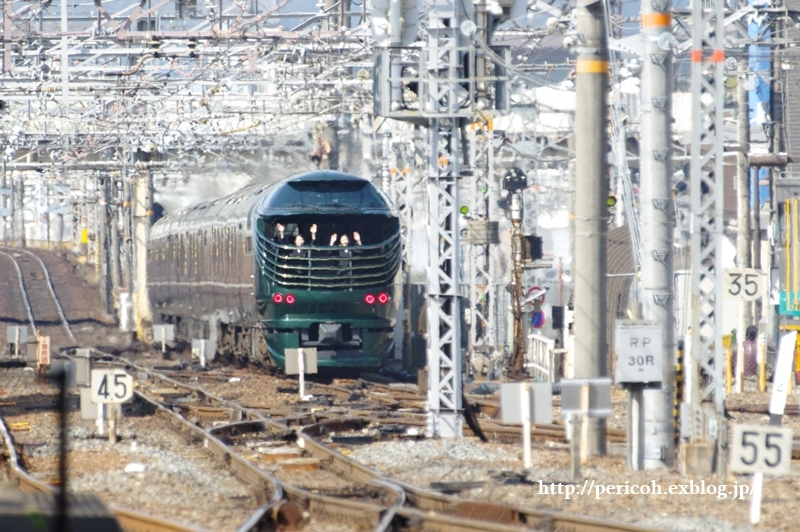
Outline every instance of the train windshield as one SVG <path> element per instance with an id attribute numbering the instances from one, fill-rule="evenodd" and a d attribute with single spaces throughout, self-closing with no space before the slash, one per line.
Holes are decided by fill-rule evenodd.
<path id="1" fill-rule="evenodd" d="M 340 207 L 351 209 L 387 209 L 388 207 L 385 201 L 373 186 L 367 181 L 336 182 L 314 181 L 287 182 L 270 202 L 270 208 L 278 208 L 299 206 Z"/>

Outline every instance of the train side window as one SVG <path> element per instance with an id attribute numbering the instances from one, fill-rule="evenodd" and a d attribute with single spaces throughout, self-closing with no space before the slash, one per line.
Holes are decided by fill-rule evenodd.
<path id="1" fill-rule="evenodd" d="M 253 251 L 252 238 L 253 237 L 249 236 L 245 238 L 245 253 L 248 253 Z"/>

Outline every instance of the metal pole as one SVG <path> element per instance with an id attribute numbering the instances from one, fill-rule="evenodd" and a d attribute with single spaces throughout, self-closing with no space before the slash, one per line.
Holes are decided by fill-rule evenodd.
<path id="1" fill-rule="evenodd" d="M 122 263 L 122 281 L 125 291 L 132 294 L 132 248 L 133 237 L 132 200 L 132 178 L 127 174 L 127 165 L 123 170 L 123 201 L 122 205 L 123 227 L 123 249 L 124 255 Z"/>
<path id="2" fill-rule="evenodd" d="M 112 186 L 111 203 L 112 206 L 109 218 L 109 240 L 108 244 L 109 248 L 111 291 L 113 298 L 114 305 L 118 307 L 118 292 L 121 285 L 119 233 L 119 227 L 118 223 L 119 217 L 119 204 L 116 183 L 115 181 Z"/>
<path id="3" fill-rule="evenodd" d="M 748 94 L 744 84 L 747 74 L 747 65 L 746 60 L 741 60 L 739 66 L 739 73 L 737 87 L 737 133 L 738 143 L 742 151 L 737 153 L 737 207 L 738 217 L 736 267 L 741 268 L 751 268 L 750 223 L 750 173 L 748 157 L 750 140 Z M 740 394 L 743 390 L 744 350 L 745 333 L 747 326 L 753 324 L 751 302 L 742 301 L 739 325 L 739 330 L 737 334 L 737 362 L 735 372 L 735 391 Z"/>
<path id="4" fill-rule="evenodd" d="M 628 388 L 628 455 L 628 465 L 631 470 L 640 470 L 644 469 L 645 463 L 645 443 L 646 439 L 645 432 L 646 421 L 644 405 L 644 389 L 639 385 Z"/>
<path id="5" fill-rule="evenodd" d="M 760 218 L 761 212 L 761 201 L 759 184 L 761 167 L 755 167 L 753 171 L 752 182 L 753 202 L 751 210 L 751 214 L 752 218 L 751 222 L 752 258 L 752 267 L 757 270 L 761 270 L 761 222 Z M 759 299 L 754 302 L 753 309 L 752 324 L 758 324 L 762 315 L 762 299 Z"/>
<path id="6" fill-rule="evenodd" d="M 660 35 L 671 32 L 672 20 L 671 5 L 668 0 L 660 5 L 656 2 L 642 2 L 642 30 L 644 37 L 644 55 L 642 81 L 641 193 L 642 243 L 641 265 L 642 275 L 642 310 L 644 319 L 662 324 L 662 350 L 663 380 L 660 388 L 645 389 L 641 394 L 644 411 L 644 428 L 643 457 L 637 456 L 645 469 L 672 467 L 674 454 L 673 406 L 674 402 L 674 288 L 673 251 L 674 205 L 672 197 L 671 126 L 672 58 L 670 50 L 664 50 L 659 44 Z"/>
<path id="7" fill-rule="evenodd" d="M 61 70 L 62 92 L 62 103 L 66 111 L 69 107 L 69 54 L 67 33 L 68 31 L 68 7 L 67 0 L 61 0 L 61 27 L 62 31 L 61 46 Z"/>
<path id="8" fill-rule="evenodd" d="M 15 190 L 14 193 L 14 198 L 15 208 L 14 206 L 15 224 L 14 235 L 17 247 L 25 247 L 26 240 L 24 218 L 24 203 L 25 199 L 24 188 L 24 180 L 19 172 L 13 181 Z"/>
<path id="9" fill-rule="evenodd" d="M 100 301 L 101 311 L 105 314 L 111 314 L 113 311 L 112 301 L 109 295 L 109 276 L 108 243 L 108 177 L 98 179 L 97 185 L 98 189 L 98 200 L 95 207 L 97 248 L 97 260 L 100 274 L 99 279 Z"/>
<path id="10" fill-rule="evenodd" d="M 531 446 L 531 415 L 530 411 L 531 393 L 530 384 L 526 382 L 523 385 L 523 391 L 521 395 L 522 436 L 524 464 L 525 469 L 529 469 L 532 467 Z"/>
<path id="11" fill-rule="evenodd" d="M 12 34 L 13 29 L 11 16 L 10 15 L 13 9 L 10 0 L 3 0 L 3 33 L 4 37 L 3 42 L 3 73 L 10 73 L 12 66 L 12 47 L 13 43 Z"/>
<path id="12" fill-rule="evenodd" d="M 602 4 L 588 0 L 578 0 L 578 32 L 581 42 L 576 68 L 577 75 L 575 128 L 576 154 L 575 188 L 581 194 L 575 194 L 574 283 L 575 323 L 575 377 L 580 379 L 607 376 L 606 305 L 606 257 L 607 223 L 606 200 L 609 190 L 609 181 L 607 167 L 607 110 L 608 76 L 607 43 Z M 603 418 L 588 418 L 581 426 L 581 447 L 587 455 L 606 454 L 606 424 Z"/>
<path id="13" fill-rule="evenodd" d="M 69 529 L 68 514 L 68 502 L 67 498 L 68 484 L 67 453 L 68 453 L 67 436 L 68 401 L 67 400 L 67 375 L 66 368 L 56 371 L 53 377 L 59 387 L 59 412 L 60 438 L 59 469 L 60 487 L 57 493 L 57 503 L 58 513 L 55 530 L 59 532 L 67 532 Z"/>
<path id="14" fill-rule="evenodd" d="M 8 187 L 6 175 L 6 163 L 3 159 L 2 168 L 2 174 L 0 174 L 0 242 L 6 243 L 7 239 L 7 218 L 6 218 L 9 201 L 11 194 L 10 190 L 7 190 Z"/>
<path id="15" fill-rule="evenodd" d="M 523 267 L 523 257 L 522 250 L 523 242 L 521 226 L 522 220 L 522 201 L 521 194 L 515 192 L 510 195 L 510 207 L 512 226 L 512 258 L 513 262 L 512 277 L 513 335 L 513 368 L 515 372 L 520 373 L 524 372 L 525 354 L 525 330 L 523 320 L 523 305 L 522 301 L 523 295 L 522 279 Z"/>

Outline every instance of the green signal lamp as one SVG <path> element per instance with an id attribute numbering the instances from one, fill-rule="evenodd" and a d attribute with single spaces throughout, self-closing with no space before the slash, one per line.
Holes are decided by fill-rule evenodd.
<path id="1" fill-rule="evenodd" d="M 615 196 L 611 195 L 607 197 L 606 203 L 609 208 L 613 207 L 617 204 L 617 200 Z"/>
<path id="2" fill-rule="evenodd" d="M 467 206 L 462 206 L 460 209 L 460 213 L 463 215 L 467 215 L 469 211 L 469 207 Z"/>

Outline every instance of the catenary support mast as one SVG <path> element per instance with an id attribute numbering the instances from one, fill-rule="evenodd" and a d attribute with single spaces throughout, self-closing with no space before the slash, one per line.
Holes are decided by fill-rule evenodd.
<path id="1" fill-rule="evenodd" d="M 644 319 L 662 324 L 662 341 L 663 380 L 659 388 L 644 390 L 645 429 L 644 448 L 644 468 L 651 469 L 672 466 L 674 454 L 673 388 L 674 382 L 674 316 L 673 251 L 674 203 L 672 198 L 671 131 L 672 56 L 669 46 L 660 45 L 667 39 L 659 39 L 664 34 L 671 35 L 672 16 L 669 0 L 642 2 L 642 29 L 644 44 L 644 54 L 642 82 L 641 197 L 642 226 L 642 307 Z"/>
<path id="2" fill-rule="evenodd" d="M 608 216 L 606 202 L 609 193 L 607 125 L 608 64 L 607 43 L 602 3 L 590 0 L 578 0 L 578 35 L 581 43 L 576 66 L 577 75 L 575 128 L 576 132 L 576 174 L 575 189 L 581 193 L 575 193 L 574 290 L 575 316 L 575 378 L 593 378 L 607 375 L 606 292 L 606 249 Z M 589 418 L 582 424 L 581 445 L 587 455 L 606 454 L 606 419 Z"/>

